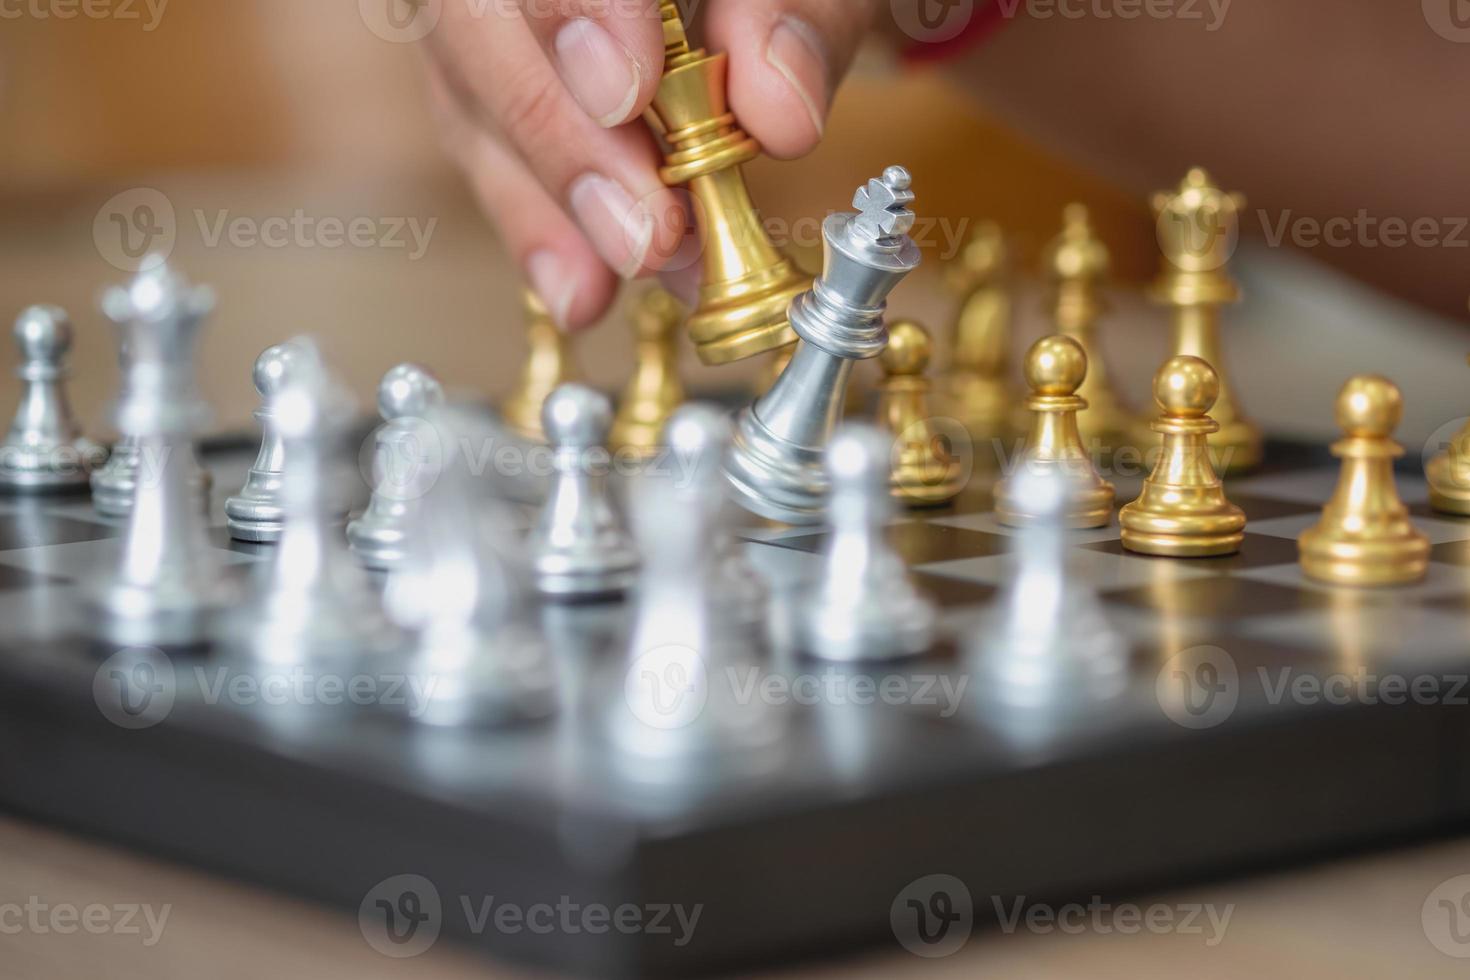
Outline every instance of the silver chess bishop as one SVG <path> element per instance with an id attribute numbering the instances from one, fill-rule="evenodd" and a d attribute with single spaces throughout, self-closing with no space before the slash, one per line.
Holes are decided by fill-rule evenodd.
<path id="1" fill-rule="evenodd" d="M 857 213 L 836 213 L 824 221 L 824 270 L 811 289 L 793 301 L 788 318 L 800 340 L 790 362 L 768 392 L 739 416 L 727 476 L 741 505 L 761 516 L 794 524 L 814 524 L 822 519 L 829 487 L 823 464 L 825 449 L 841 413 L 849 379 L 856 361 L 878 357 L 889 340 L 883 319 L 888 295 L 920 262 L 920 250 L 907 234 L 914 222 L 910 174 L 895 165 L 857 191 L 854 201 Z"/>
<path id="2" fill-rule="evenodd" d="M 132 501 L 116 570 L 96 588 L 92 598 L 100 613 L 93 625 L 103 639 L 121 644 L 191 646 L 207 642 L 221 599 L 218 553 L 207 544 L 205 518 L 198 506 L 192 440 L 209 417 L 208 407 L 197 389 L 195 355 L 200 327 L 215 305 L 214 293 L 206 287 L 193 287 L 159 260 L 149 265 L 128 286 L 111 289 L 103 296 L 103 312 L 118 325 L 127 356 L 127 373 L 116 415 L 118 429 L 133 442 L 137 465 Z"/>
<path id="3" fill-rule="evenodd" d="M 22 312 L 13 330 L 22 360 L 15 373 L 24 386 L 14 421 L 0 449 L 0 489 L 30 493 L 63 492 L 86 487 L 91 470 L 106 454 L 84 436 L 72 413 L 63 383 L 67 375 L 65 359 L 72 342 L 72 327 L 66 312 L 55 306 L 35 306 Z"/>

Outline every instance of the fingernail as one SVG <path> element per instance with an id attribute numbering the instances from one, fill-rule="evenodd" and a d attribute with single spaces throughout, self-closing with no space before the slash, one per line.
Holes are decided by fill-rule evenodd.
<path id="1" fill-rule="evenodd" d="M 801 99 L 819 135 L 824 132 L 826 111 L 829 103 L 828 86 L 829 74 L 823 41 L 811 26 L 796 18 L 788 16 L 783 18 L 773 30 L 766 54 L 767 62 L 785 77 Z"/>
<path id="2" fill-rule="evenodd" d="M 581 176 L 571 185 L 569 196 L 570 205 L 578 222 L 605 262 L 626 279 L 630 279 L 642 269 L 652 244 L 654 228 L 652 215 L 635 201 L 629 192 L 618 182 L 599 174 L 594 173 Z"/>
<path id="3" fill-rule="evenodd" d="M 579 284 L 558 254 L 548 249 L 533 252 L 525 261 L 527 275 L 535 292 L 539 296 L 556 325 L 564 332 L 567 328 L 567 318 Z"/>
<path id="4" fill-rule="evenodd" d="M 641 84 L 641 70 L 629 51 L 598 23 L 590 19 L 581 18 L 567 22 L 556 35 L 555 46 L 559 72 L 578 103 L 602 126 L 609 127 L 624 123 L 636 102 Z"/>

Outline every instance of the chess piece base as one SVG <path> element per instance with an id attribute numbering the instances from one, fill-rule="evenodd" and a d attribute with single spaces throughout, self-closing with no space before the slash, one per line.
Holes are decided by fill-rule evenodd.
<path id="1" fill-rule="evenodd" d="M 408 698 L 399 705 L 413 722 L 433 727 L 501 727 L 531 722 L 550 717 L 557 710 L 557 691 L 549 654 L 540 638 L 525 630 L 503 630 L 487 636 L 468 626 L 457 626 L 448 631 L 430 631 L 408 672 L 424 680 L 424 701 Z"/>
<path id="2" fill-rule="evenodd" d="M 887 661 L 924 655 L 933 647 L 936 615 L 932 605 L 909 587 L 885 592 L 882 601 L 855 608 L 849 602 L 826 602 L 820 593 L 811 597 L 811 607 L 797 615 L 796 640 L 801 654 L 819 659 L 842 662 L 860 662 Z"/>
<path id="3" fill-rule="evenodd" d="M 274 543 L 278 541 L 283 527 L 284 511 L 280 506 L 251 494 L 248 488 L 258 479 L 256 472 L 252 471 L 246 492 L 227 500 L 224 507 L 228 531 L 232 539 L 252 543 Z M 268 475 L 276 484 L 273 496 L 279 496 L 279 475 Z"/>
<path id="4" fill-rule="evenodd" d="M 1021 466 L 1037 466 L 1046 465 L 1060 470 L 1073 485 L 1068 495 L 1068 508 L 1060 521 L 1061 526 L 1073 529 L 1086 529 L 1106 526 L 1111 521 L 1116 489 L 1109 482 L 1096 479 L 1089 460 L 1084 458 L 1076 461 L 1022 461 Z M 995 517 L 1001 523 L 1013 528 L 1055 519 L 1053 515 L 1035 513 L 1028 509 L 1026 501 L 1015 498 L 1008 493 L 1007 481 L 997 485 Z"/>
<path id="5" fill-rule="evenodd" d="M 93 635 L 98 639 L 121 646 L 153 646 L 175 648 L 190 648 L 202 646 L 210 642 L 221 606 L 216 600 L 193 589 L 180 589 L 162 592 L 125 585 L 115 585 L 94 595 L 87 604 L 92 608 Z"/>
<path id="6" fill-rule="evenodd" d="M 64 445 L 42 448 L 20 447 L 0 447 L 0 493 L 36 495 L 74 493 L 87 489 L 93 472 L 103 465 L 107 457 L 107 451 L 86 439 Z"/>
<path id="7" fill-rule="evenodd" d="M 1327 536 L 1319 526 L 1308 530 L 1299 539 L 1301 565 L 1307 577 L 1327 583 L 1370 587 L 1409 584 L 1423 579 L 1427 573 L 1430 545 L 1427 539 L 1410 528 L 1404 536 L 1377 540 L 1350 540 Z"/>
<path id="8" fill-rule="evenodd" d="M 1153 556 L 1186 558 L 1199 557 L 1217 557 L 1235 554 L 1240 550 L 1244 536 L 1242 532 L 1206 535 L 1169 533 L 1148 533 L 1125 527 L 1121 535 L 1122 544 L 1129 551 Z M 1127 512 L 1126 506 L 1120 520 Z"/>
<path id="9" fill-rule="evenodd" d="M 349 523 L 346 531 L 349 548 L 361 565 L 372 570 L 387 571 L 401 564 L 407 556 L 406 537 L 401 529 L 371 521 L 365 516 Z"/>
<path id="10" fill-rule="evenodd" d="M 1448 453 L 1440 453 L 1432 458 L 1426 467 L 1426 478 L 1429 485 L 1429 497 L 1431 506 L 1435 511 L 1462 516 L 1470 516 L 1470 472 L 1463 472 Z"/>
<path id="11" fill-rule="evenodd" d="M 726 475 L 738 502 L 745 509 L 767 519 L 795 525 L 814 525 L 824 519 L 828 490 L 827 479 L 823 468 L 824 452 L 792 446 L 776 439 L 748 408 L 738 418 Z"/>

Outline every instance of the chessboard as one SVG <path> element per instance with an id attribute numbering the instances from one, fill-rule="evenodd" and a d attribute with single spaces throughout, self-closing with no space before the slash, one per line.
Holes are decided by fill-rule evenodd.
<path id="1" fill-rule="evenodd" d="M 119 528 L 96 516 L 86 498 L 0 500 L 0 806 L 148 853 L 337 907 L 359 918 L 365 940 L 389 955 L 414 955 L 442 936 L 517 962 L 588 975 L 675 976 L 715 972 L 872 943 L 915 942 L 903 896 L 936 874 L 965 882 L 979 923 L 992 914 L 991 897 L 1056 901 L 1238 873 L 1464 827 L 1470 812 L 1466 675 L 1470 675 L 1470 523 L 1430 513 L 1422 476 L 1404 469 L 1398 486 L 1434 549 L 1428 578 L 1406 589 L 1353 590 L 1308 583 L 1299 572 L 1294 537 L 1313 520 L 1338 475 L 1325 451 L 1273 442 L 1264 469 L 1227 484 L 1251 522 L 1238 556 L 1184 561 L 1124 554 L 1117 526 L 1071 533 L 1070 572 L 1092 582 L 1131 649 L 1128 692 L 1103 708 L 1041 707 L 1020 719 L 993 713 L 967 684 L 966 645 L 1009 572 L 1011 531 L 995 523 L 982 485 L 946 509 L 902 512 L 887 531 L 920 586 L 942 606 L 945 642 L 927 659 L 852 669 L 749 648 L 733 655 L 734 685 L 761 704 L 759 727 L 719 739 L 698 724 L 652 737 L 629 716 L 628 603 L 547 606 L 537 611 L 571 691 L 568 707 L 549 721 L 505 730 L 430 729 L 318 686 L 282 700 L 236 685 L 228 664 L 206 652 L 149 661 L 149 683 L 167 705 L 133 713 L 105 695 L 118 653 L 79 641 L 77 590 L 115 555 Z M 778 598 L 818 571 L 826 533 L 750 520 L 737 532 Z M 264 566 L 267 549 L 229 540 L 220 505 L 239 486 L 252 455 L 243 442 L 210 446 L 203 456 L 215 479 L 210 542 L 239 577 Z M 502 922 L 487 904 L 633 910 L 571 931 Z M 1136 478 L 1114 477 L 1122 501 L 1138 490 Z"/>

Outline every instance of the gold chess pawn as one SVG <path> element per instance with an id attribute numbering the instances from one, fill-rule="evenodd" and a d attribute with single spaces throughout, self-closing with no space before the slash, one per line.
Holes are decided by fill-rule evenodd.
<path id="1" fill-rule="evenodd" d="M 502 407 L 502 418 L 518 434 L 539 442 L 546 441 L 542 424 L 542 405 L 551 392 L 565 383 L 578 380 L 580 375 L 573 362 L 567 336 L 558 328 L 539 298 L 533 291 L 526 289 L 523 293 L 529 351 L 520 379 Z"/>
<path id="2" fill-rule="evenodd" d="M 1032 428 L 1024 452 L 1016 464 L 1021 467 L 1045 467 L 1058 471 L 1070 487 L 1064 524 L 1076 528 L 1100 527 L 1109 523 L 1115 496 L 1114 486 L 1101 477 L 1082 442 L 1077 424 L 1077 414 L 1088 406 L 1085 400 L 1075 395 L 1087 376 L 1087 357 L 1081 346 L 1071 338 L 1054 334 L 1038 341 L 1029 349 L 1024 362 L 1024 374 L 1033 394 L 1024 403 L 1033 414 Z M 1027 501 L 1013 495 L 1009 477 L 995 485 L 996 519 L 1009 526 L 1020 526 L 1039 520 L 1044 516 L 1030 512 Z"/>
<path id="3" fill-rule="evenodd" d="M 1134 443 L 1142 419 L 1129 408 L 1115 389 L 1096 336 L 1096 322 L 1108 308 L 1102 294 L 1112 263 L 1107 245 L 1095 234 L 1086 205 L 1073 203 L 1064 210 L 1062 232 L 1045 250 L 1044 269 L 1051 282 L 1051 302 L 1056 332 L 1074 338 L 1086 353 L 1089 369 L 1078 395 L 1088 401 L 1088 409 L 1079 415 L 1078 424 L 1084 444 L 1107 452 Z"/>
<path id="4" fill-rule="evenodd" d="M 1128 550 L 1144 554 L 1171 557 L 1206 557 L 1233 554 L 1241 548 L 1246 520 L 1244 512 L 1226 499 L 1223 486 L 1211 462 L 1206 438 L 1219 427 L 1208 415 L 1220 392 L 1218 375 L 1209 364 L 1197 357 L 1179 356 L 1166 361 L 1154 380 L 1154 398 L 1162 414 L 1151 425 L 1163 438 L 1162 454 L 1137 499 L 1120 509 L 1121 543 Z"/>
<path id="5" fill-rule="evenodd" d="M 760 146 L 738 126 L 726 103 L 727 55 L 692 47 L 677 8 L 673 0 L 660 0 L 666 56 L 663 76 L 647 117 L 670 148 L 660 175 L 668 186 L 687 186 L 694 200 L 704 270 L 699 302 L 689 319 L 687 327 L 701 361 L 711 365 L 727 363 L 786 346 L 797 340 L 786 316 L 790 301 L 810 287 L 811 278 L 772 244 L 749 194 L 740 166 L 760 156 Z"/>
<path id="6" fill-rule="evenodd" d="M 1300 562 L 1307 577 L 1330 583 L 1366 586 L 1382 586 L 1414 582 L 1426 576 L 1430 544 L 1426 537 L 1414 527 L 1396 489 L 1392 463 L 1404 450 L 1391 437 L 1403 414 L 1400 390 L 1389 380 L 1372 374 L 1351 378 L 1338 395 L 1335 414 L 1345 436 L 1331 447 L 1333 454 L 1343 460 L 1339 482 L 1318 523 L 1301 535 L 1298 541 Z"/>
<path id="7" fill-rule="evenodd" d="M 1000 227 L 991 221 L 979 224 L 955 263 L 946 270 L 948 283 L 963 299 L 952 329 L 950 367 L 943 377 L 941 390 L 947 409 L 970 433 L 978 463 L 997 463 L 1000 455 L 994 451 L 994 440 L 1008 441 L 1021 432 L 1015 424 L 1018 399 L 1009 378 L 1012 323 L 1012 302 L 1006 273 L 1007 249 Z"/>
<path id="8" fill-rule="evenodd" d="M 1201 168 L 1192 169 L 1175 192 L 1158 192 L 1152 199 L 1164 261 L 1163 270 L 1149 292 L 1153 301 L 1172 308 L 1172 354 L 1196 356 L 1211 364 L 1220 377 L 1220 395 L 1211 414 L 1221 428 L 1208 439 L 1223 471 L 1238 472 L 1260 465 L 1263 449 L 1261 431 L 1244 417 L 1233 391 L 1219 339 L 1221 308 L 1240 301 L 1240 289 L 1225 269 L 1239 234 L 1239 214 L 1246 204 L 1242 195 L 1224 193 Z"/>
<path id="9" fill-rule="evenodd" d="M 1432 457 L 1426 465 L 1426 478 L 1429 485 L 1430 504 L 1435 511 L 1470 517 L 1470 423 L 1466 423 L 1454 437 L 1448 448 Z"/>
<path id="10" fill-rule="evenodd" d="M 925 375 L 932 357 L 932 339 L 923 326 L 911 320 L 898 320 L 889 325 L 890 340 L 879 359 L 884 376 L 878 387 L 877 424 L 895 439 L 891 484 L 892 495 L 906 505 L 916 507 L 939 506 L 953 499 L 963 489 L 963 475 L 959 461 L 934 427 L 930 402 L 931 384 Z"/>
<path id="11" fill-rule="evenodd" d="M 645 292 L 638 300 L 631 319 L 635 337 L 636 356 L 634 374 L 623 392 L 610 435 L 612 447 L 644 456 L 653 456 L 662 444 L 663 429 L 670 416 L 684 401 L 685 393 L 678 371 L 677 330 L 682 321 L 683 311 L 677 299 L 665 290 L 655 287 Z"/>

